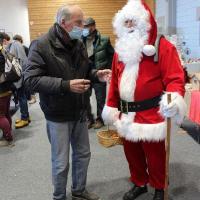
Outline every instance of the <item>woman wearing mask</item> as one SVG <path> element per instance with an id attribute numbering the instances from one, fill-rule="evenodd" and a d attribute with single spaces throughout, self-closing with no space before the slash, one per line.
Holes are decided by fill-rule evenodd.
<path id="1" fill-rule="evenodd" d="M 4 33 L 0 33 L 0 128 L 3 132 L 3 137 L 6 142 L 9 143 L 13 141 L 12 131 L 11 124 L 12 124 L 11 117 L 9 112 L 11 93 L 12 95 L 11 89 L 12 82 L 7 82 L 3 80 L 5 69 L 5 59 L 1 51 L 4 45 L 5 46 L 7 43 L 7 35 Z"/>

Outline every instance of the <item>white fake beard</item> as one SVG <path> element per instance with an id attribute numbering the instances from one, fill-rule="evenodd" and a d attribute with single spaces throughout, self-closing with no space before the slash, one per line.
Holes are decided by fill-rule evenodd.
<path id="1" fill-rule="evenodd" d="M 123 36 L 117 39 L 116 42 L 115 49 L 118 54 L 119 58 L 119 60 L 123 62 L 126 66 L 127 64 L 131 65 L 137 63 L 139 63 L 141 60 L 143 55 L 142 52 L 144 46 L 146 41 L 146 37 L 141 37 L 139 30 L 132 30 L 134 31 L 129 33 L 127 30 L 129 29 L 124 29 L 124 31 Z"/>

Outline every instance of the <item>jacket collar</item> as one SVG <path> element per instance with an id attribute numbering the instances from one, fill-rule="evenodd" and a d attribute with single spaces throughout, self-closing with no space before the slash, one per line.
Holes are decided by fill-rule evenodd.
<path id="1" fill-rule="evenodd" d="M 48 35 L 48 38 L 50 41 L 52 45 L 53 46 L 58 49 L 69 50 L 71 50 L 72 49 L 74 45 L 74 41 L 72 40 L 71 39 L 66 31 L 56 23 L 50 28 Z"/>
<path id="2" fill-rule="evenodd" d="M 95 47 L 99 45 L 101 40 L 101 35 L 99 31 L 97 30 L 95 38 L 95 42 L 93 43 L 95 43 Z"/>
<path id="3" fill-rule="evenodd" d="M 94 46 L 95 48 L 100 44 L 101 40 L 101 35 L 99 31 L 97 29 L 96 32 L 94 42 Z M 86 44 L 87 37 L 83 37 L 83 43 Z"/>

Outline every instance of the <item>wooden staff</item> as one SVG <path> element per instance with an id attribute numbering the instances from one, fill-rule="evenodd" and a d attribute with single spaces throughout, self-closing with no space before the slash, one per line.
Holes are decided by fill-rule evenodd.
<path id="1" fill-rule="evenodd" d="M 165 177 L 165 185 L 164 200 L 168 200 L 169 198 L 168 190 L 169 180 L 169 166 L 170 150 L 170 144 L 171 128 L 171 118 L 167 118 L 167 137 L 165 141 L 166 153 L 166 162 Z M 171 101 L 171 94 L 168 94 L 167 97 L 168 105 Z"/>

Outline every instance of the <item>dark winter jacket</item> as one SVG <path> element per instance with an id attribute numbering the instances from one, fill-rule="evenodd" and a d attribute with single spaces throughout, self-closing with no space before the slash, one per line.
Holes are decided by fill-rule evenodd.
<path id="1" fill-rule="evenodd" d="M 111 44 L 109 37 L 101 35 L 97 30 L 95 38 L 93 45 L 94 45 L 94 54 L 92 59 L 91 57 L 91 60 L 95 69 L 100 69 L 111 68 L 114 51 L 114 50 Z M 86 46 L 86 38 L 83 38 L 83 41 Z"/>
<path id="2" fill-rule="evenodd" d="M 4 82 L 0 83 L 0 94 L 7 92 L 11 90 L 11 87 L 12 83 L 8 82 Z M 4 57 L 0 51 L 0 78 L 1 76 L 5 71 L 5 61 Z"/>
<path id="3" fill-rule="evenodd" d="M 40 97 L 40 106 L 44 113 L 47 120 L 58 122 L 65 121 L 74 121 L 80 119 L 86 108 L 88 97 L 84 94 L 77 94 L 70 91 L 69 81 L 73 79 L 89 79 L 93 81 L 97 81 L 96 70 L 91 70 L 87 56 L 87 52 L 82 42 L 78 40 L 71 40 L 68 34 L 56 23 L 49 31 L 48 33 L 34 41 L 31 44 L 29 52 L 28 61 L 24 74 L 24 83 L 26 88 L 39 93 Z"/>

